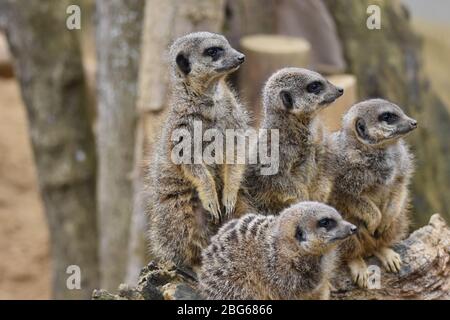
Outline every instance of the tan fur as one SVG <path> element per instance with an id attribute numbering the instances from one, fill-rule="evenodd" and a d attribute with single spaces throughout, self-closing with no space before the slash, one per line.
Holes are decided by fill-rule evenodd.
<path id="1" fill-rule="evenodd" d="M 193 133 L 194 123 L 199 120 L 202 125 L 202 134 L 209 129 L 215 129 L 225 134 L 225 129 L 247 129 L 249 117 L 225 81 L 225 77 L 236 70 L 243 61 L 243 55 L 232 48 L 223 36 L 205 32 L 189 34 L 176 40 L 171 47 L 169 57 L 172 72 L 170 108 L 155 154 L 155 158 L 152 165 L 148 188 L 151 193 L 148 210 L 150 218 L 149 229 L 149 237 L 152 253 L 157 260 L 169 261 L 178 265 L 195 266 L 199 264 L 201 250 L 209 244 L 209 239 L 217 230 L 221 224 L 234 214 L 238 192 L 243 173 L 242 165 L 207 164 L 203 161 L 195 165 L 193 155 L 189 163 L 176 164 L 172 161 L 171 153 L 178 141 L 172 141 L 172 134 L 180 129 L 187 130 L 192 138 L 191 147 L 195 144 Z M 219 57 L 216 59 L 206 53 L 209 48 L 221 48 Z M 201 147 L 203 151 L 209 142 L 204 142 Z"/>
<path id="2" fill-rule="evenodd" d="M 328 153 L 325 147 L 323 129 L 322 124 L 315 118 L 318 112 L 343 94 L 343 90 L 336 87 L 319 74 L 309 70 L 297 68 L 286 68 L 278 71 L 269 78 L 263 90 L 263 98 L 265 114 L 261 129 L 279 130 L 279 171 L 274 175 L 261 175 L 261 163 L 254 165 L 249 165 L 243 187 L 242 196 L 250 202 L 257 212 L 265 214 L 277 214 L 285 208 L 295 203 L 308 200 L 325 202 L 328 198 L 332 183 L 326 174 Z M 318 92 L 310 92 L 310 86 L 314 83 L 320 83 L 322 89 Z M 293 105 L 286 103 L 286 99 L 291 100 Z M 271 152 L 270 143 L 267 150 Z M 282 95 L 288 95 L 284 100 Z"/>
<path id="3" fill-rule="evenodd" d="M 267 216 L 251 214 L 231 221 L 224 225 L 212 239 L 210 246 L 203 253 L 202 267 L 199 276 L 199 288 L 204 297 L 210 299 L 325 299 L 329 297 L 329 280 L 334 270 L 336 255 L 335 248 L 341 240 L 356 232 L 356 227 L 342 219 L 335 209 L 317 202 L 302 202 L 286 209 L 278 216 Z M 330 218 L 334 224 L 332 228 L 327 229 L 318 223 Z"/>
<path id="4" fill-rule="evenodd" d="M 398 257 L 388 248 L 403 238 L 407 233 L 409 224 L 408 211 L 409 194 L 408 187 L 413 169 L 412 156 L 402 138 L 416 127 L 416 121 L 410 118 L 396 105 L 387 101 L 379 99 L 374 99 L 359 103 L 353 106 L 344 117 L 342 129 L 331 137 L 330 146 L 333 157 L 331 163 L 334 167 L 335 181 L 329 202 L 333 206 L 348 220 L 359 227 L 358 236 L 347 240 L 342 245 L 342 250 L 345 260 L 349 263 L 353 278 L 362 287 L 366 286 L 367 273 L 365 265 L 361 258 L 375 254 L 381 257 L 388 256 L 383 262 L 386 268 L 392 271 L 398 271 L 397 264 Z M 397 120 L 390 124 L 380 118 L 387 113 L 396 114 Z"/>

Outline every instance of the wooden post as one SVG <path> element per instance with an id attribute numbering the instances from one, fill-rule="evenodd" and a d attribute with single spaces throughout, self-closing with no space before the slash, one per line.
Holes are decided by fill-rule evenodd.
<path id="1" fill-rule="evenodd" d="M 301 38 L 273 35 L 250 35 L 242 38 L 240 43 L 242 51 L 246 56 L 246 60 L 241 69 L 239 82 L 245 99 L 249 109 L 254 113 L 255 120 L 257 123 L 261 115 L 260 98 L 262 89 L 265 82 L 270 75 L 277 70 L 284 67 L 308 67 L 310 60 L 310 44 L 305 40 Z"/>
<path id="2" fill-rule="evenodd" d="M 320 112 L 319 116 L 322 121 L 327 129 L 332 132 L 341 129 L 341 122 L 343 114 L 355 103 L 357 102 L 357 90 L 356 85 L 357 81 L 355 76 L 348 74 L 338 74 L 336 75 L 328 76 L 327 78 L 331 83 L 344 89 L 344 95 L 337 100 L 332 104 Z"/>

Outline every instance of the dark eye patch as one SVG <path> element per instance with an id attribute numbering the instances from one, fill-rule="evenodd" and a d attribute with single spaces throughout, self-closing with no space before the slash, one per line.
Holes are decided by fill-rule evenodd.
<path id="1" fill-rule="evenodd" d="M 323 90 L 324 86 L 322 82 L 318 81 L 315 81 L 307 85 L 306 89 L 308 93 L 318 94 Z"/>
<path id="2" fill-rule="evenodd" d="M 318 227 L 320 228 L 324 228 L 328 231 L 336 227 L 337 223 L 336 220 L 335 220 L 331 218 L 323 218 L 318 221 Z"/>
<path id="3" fill-rule="evenodd" d="M 223 53 L 224 49 L 220 47 L 210 47 L 206 49 L 205 49 L 203 53 L 204 56 L 208 56 L 212 58 L 213 62 L 214 61 L 218 60 Z"/>
<path id="4" fill-rule="evenodd" d="M 385 112 L 381 114 L 380 114 L 378 118 L 379 121 L 382 122 L 384 121 L 385 122 L 388 124 L 392 124 L 396 122 L 399 118 L 399 117 L 397 114 L 389 112 Z"/>

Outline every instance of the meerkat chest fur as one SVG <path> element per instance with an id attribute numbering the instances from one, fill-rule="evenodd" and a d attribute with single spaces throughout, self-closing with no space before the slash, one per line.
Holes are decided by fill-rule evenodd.
<path id="1" fill-rule="evenodd" d="M 289 118 L 275 124 L 270 125 L 280 129 L 280 174 L 294 180 L 302 185 L 307 185 L 312 179 L 316 173 L 317 169 L 316 156 L 316 149 L 317 145 L 315 140 L 316 128 L 318 124 L 315 122 L 303 121 L 292 115 L 289 115 Z"/>

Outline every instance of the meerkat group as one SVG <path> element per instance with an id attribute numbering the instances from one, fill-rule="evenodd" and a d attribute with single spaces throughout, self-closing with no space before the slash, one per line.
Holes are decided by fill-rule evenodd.
<path id="1" fill-rule="evenodd" d="M 180 142 L 195 150 L 196 143 L 181 133 L 193 135 L 197 121 L 201 123 L 201 132 L 212 129 L 222 134 L 229 128 L 243 135 L 250 126 L 248 114 L 226 82 L 226 77 L 244 62 L 244 55 L 232 48 L 222 35 L 199 31 L 179 38 L 172 45 L 169 52 L 171 79 L 170 109 L 162 131 L 151 168 L 148 188 L 151 194 L 148 205 L 149 227 L 149 241 L 153 258 L 198 271 L 200 292 L 207 299 L 328 299 L 335 266 L 342 261 L 348 265 L 353 280 L 359 287 L 366 287 L 368 275 L 364 257 L 374 254 L 388 271 L 399 272 L 402 258 L 390 247 L 404 237 L 409 227 L 408 212 L 409 195 L 408 186 L 413 170 L 412 156 L 402 138 L 417 127 L 417 122 L 408 116 L 396 105 L 383 99 L 373 99 L 354 104 L 344 116 L 341 130 L 329 135 L 317 118 L 317 113 L 343 95 L 343 91 L 316 72 L 299 68 L 280 69 L 268 79 L 263 91 L 264 118 L 261 128 L 279 131 L 279 171 L 272 175 L 260 175 L 261 164 L 210 163 L 175 148 Z M 181 162 L 174 161 L 174 153 L 185 160 Z M 201 142 L 199 147 L 203 152 L 207 147 Z"/>

